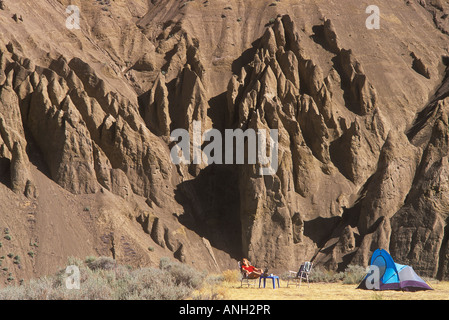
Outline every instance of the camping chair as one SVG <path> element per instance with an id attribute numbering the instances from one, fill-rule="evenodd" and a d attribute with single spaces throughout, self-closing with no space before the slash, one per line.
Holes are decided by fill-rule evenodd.
<path id="1" fill-rule="evenodd" d="M 309 275 L 312 269 L 313 263 L 309 262 L 305 262 L 305 263 L 301 265 L 298 272 L 294 271 L 289 271 L 290 275 L 287 282 L 287 287 L 292 284 L 296 285 L 296 287 L 300 287 L 301 285 L 302 279 L 303 279 L 307 280 L 308 286 L 309 288 L 310 286 L 309 279 Z"/>
<path id="2" fill-rule="evenodd" d="M 252 279 L 248 277 L 248 276 L 244 270 L 242 269 L 242 265 L 240 261 L 238 263 L 239 269 L 241 273 L 241 286 L 242 288 L 243 284 L 247 285 L 249 287 L 253 285 L 256 286 L 257 284 L 257 278 Z"/>

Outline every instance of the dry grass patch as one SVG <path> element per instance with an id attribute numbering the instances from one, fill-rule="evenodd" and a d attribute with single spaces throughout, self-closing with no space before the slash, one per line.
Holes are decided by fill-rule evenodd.
<path id="1" fill-rule="evenodd" d="M 341 282 L 331 283 L 310 283 L 310 288 L 304 283 L 299 289 L 294 286 L 286 287 L 287 281 L 281 281 L 280 288 L 273 289 L 267 282 L 266 288 L 250 287 L 252 288 L 241 287 L 240 282 L 224 283 L 222 285 L 225 289 L 225 299 L 232 300 L 449 300 L 449 282 L 446 281 L 442 282 L 427 282 L 435 289 L 431 291 L 412 292 L 392 291 L 373 291 L 356 289 L 357 285 L 351 284 L 345 284 Z"/>

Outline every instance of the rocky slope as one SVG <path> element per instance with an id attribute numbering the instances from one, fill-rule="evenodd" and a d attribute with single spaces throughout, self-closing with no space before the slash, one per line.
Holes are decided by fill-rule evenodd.
<path id="1" fill-rule="evenodd" d="M 1 251 L 21 256 L 20 264 L 6 258 L 3 263 L 16 280 L 44 274 L 64 265 L 68 256 L 109 255 L 124 263 L 143 266 L 157 263 L 160 256 L 169 256 L 202 269 L 223 270 L 237 266 L 235 260 L 247 256 L 254 263 L 280 272 L 297 267 L 304 259 L 338 270 L 349 264 L 366 265 L 374 248 L 387 248 L 398 262 L 412 265 L 422 276 L 448 277 L 448 122 L 449 86 L 448 1 L 379 1 L 381 29 L 369 30 L 365 26 L 367 3 L 356 1 L 274 1 L 213 0 L 89 1 L 41 0 L 35 3 L 3 0 L 0 13 L 0 231 L 13 236 L 2 241 Z M 169 153 L 174 144 L 169 135 L 176 129 L 186 129 L 193 138 L 195 130 L 194 121 L 201 121 L 201 133 L 213 128 L 224 134 L 226 129 L 278 129 L 278 169 L 275 174 L 260 176 L 261 164 L 173 164 Z M 69 3 L 80 8 L 80 29 L 65 28 Z"/>

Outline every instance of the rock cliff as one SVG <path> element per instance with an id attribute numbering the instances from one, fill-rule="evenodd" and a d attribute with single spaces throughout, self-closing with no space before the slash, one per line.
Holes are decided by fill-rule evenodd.
<path id="1" fill-rule="evenodd" d="M 343 269 L 349 264 L 367 265 L 372 252 L 379 247 L 389 250 L 397 262 L 411 265 L 422 275 L 443 278 L 449 277 L 448 119 L 449 91 L 448 3 L 444 1 L 379 1 L 380 29 L 366 28 L 366 4 L 356 1 L 227 0 L 82 1 L 55 0 L 33 3 L 5 0 L 0 10 L 0 191 L 0 229 L 15 232 L 17 236 L 3 243 L 4 248 L 29 256 L 15 272 L 16 278 L 41 275 L 65 264 L 67 256 L 109 255 L 125 263 L 142 266 L 156 264 L 161 256 L 169 256 L 204 270 L 235 269 L 237 260 L 247 256 L 253 263 L 280 272 L 297 267 L 305 259 L 332 269 Z M 271 148 L 276 141 L 267 139 L 267 149 L 257 143 L 257 150 L 271 156 L 277 151 L 276 171 L 260 175 L 266 164 L 245 159 L 242 163 L 224 161 L 229 150 L 223 141 L 223 158 L 214 157 L 214 164 L 205 161 L 174 164 L 171 157 L 176 142 L 170 134 L 181 128 L 191 137 L 187 147 L 194 155 L 196 133 L 213 132 L 223 137 L 228 130 L 266 132 L 276 130 L 277 149 Z M 68 5 L 78 5 L 80 29 L 67 28 Z M 244 151 L 255 150 L 254 141 L 243 140 Z M 203 150 L 219 142 L 200 140 Z"/>

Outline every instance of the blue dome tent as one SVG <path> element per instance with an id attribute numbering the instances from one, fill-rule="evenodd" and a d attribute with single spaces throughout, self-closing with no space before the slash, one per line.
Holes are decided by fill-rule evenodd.
<path id="1" fill-rule="evenodd" d="M 411 266 L 403 265 L 396 263 L 387 251 L 382 249 L 377 249 L 372 255 L 370 264 L 372 272 L 371 270 L 362 281 L 357 288 L 360 289 L 387 290 L 419 291 L 420 290 L 433 290 L 426 282 L 417 275 Z M 378 274 L 373 271 L 378 269 Z M 376 284 L 376 278 L 380 280 Z"/>

